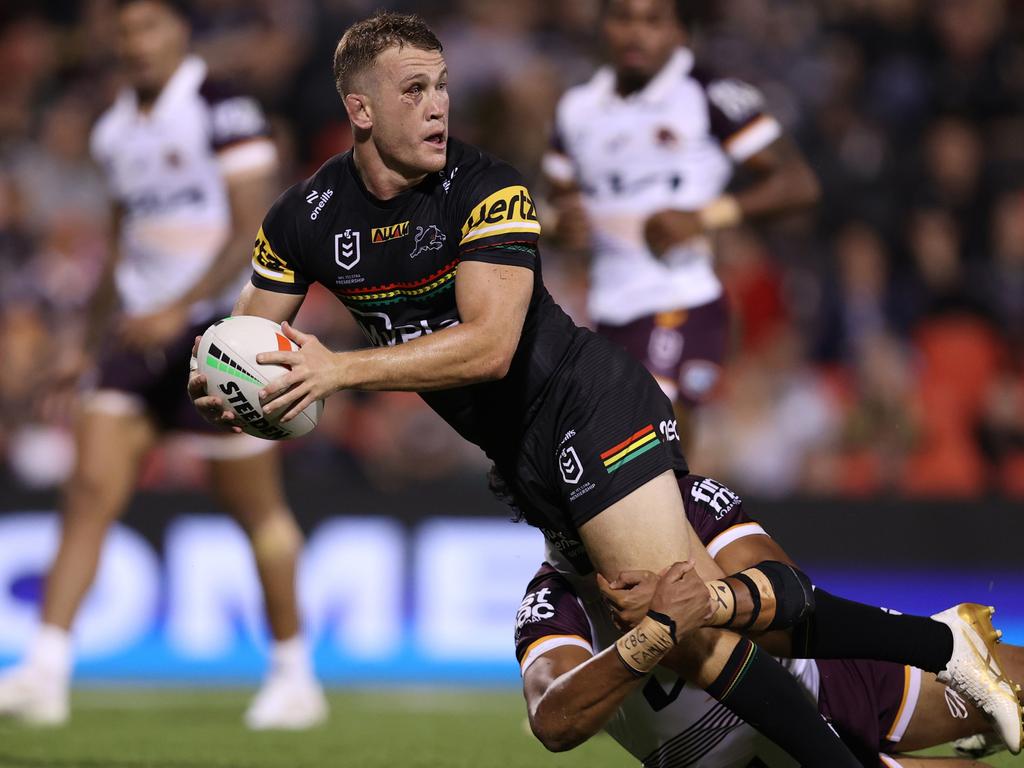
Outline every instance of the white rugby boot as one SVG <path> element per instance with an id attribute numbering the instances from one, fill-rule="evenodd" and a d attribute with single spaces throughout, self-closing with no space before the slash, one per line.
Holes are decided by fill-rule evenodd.
<path id="1" fill-rule="evenodd" d="M 327 719 L 328 706 L 320 684 L 310 675 L 284 673 L 275 669 L 266 679 L 244 716 L 245 725 L 252 730 L 305 730 L 321 724 Z"/>
<path id="2" fill-rule="evenodd" d="M 286 640 L 275 642 L 272 647 L 270 671 L 246 713 L 244 718 L 246 726 L 253 730 L 306 730 L 322 723 L 327 719 L 328 705 L 321 687 L 315 677 L 306 644 L 301 634 Z"/>
<path id="3" fill-rule="evenodd" d="M 996 609 L 975 604 L 965 603 L 950 608 L 931 617 L 950 627 L 954 640 L 952 657 L 944 670 L 937 674 L 937 679 L 967 698 L 989 719 L 998 735 L 1012 754 L 1019 754 L 1024 740 L 1024 725 L 1021 705 L 1016 694 L 1020 689 L 1004 673 L 995 653 L 995 648 L 1002 634 L 992 626 L 991 618 Z"/>
<path id="4" fill-rule="evenodd" d="M 69 720 L 69 681 L 66 675 L 29 664 L 22 664 L 0 673 L 0 717 L 8 717 L 27 725 L 38 726 L 61 726 Z"/>
<path id="5" fill-rule="evenodd" d="M 953 741 L 953 747 L 958 756 L 974 759 L 992 755 L 1006 750 L 1006 745 L 993 734 L 978 734 Z"/>

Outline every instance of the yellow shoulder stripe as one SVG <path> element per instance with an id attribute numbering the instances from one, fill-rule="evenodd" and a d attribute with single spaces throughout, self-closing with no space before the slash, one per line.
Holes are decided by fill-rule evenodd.
<path id="1" fill-rule="evenodd" d="M 539 235 L 541 228 L 537 215 L 536 207 L 527 188 L 521 185 L 513 185 L 494 192 L 474 207 L 462 227 L 460 245 L 497 234 L 518 232 L 535 236 Z"/>

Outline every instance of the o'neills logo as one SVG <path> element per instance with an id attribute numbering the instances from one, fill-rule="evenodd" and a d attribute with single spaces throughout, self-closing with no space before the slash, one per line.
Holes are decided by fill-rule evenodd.
<path id="1" fill-rule="evenodd" d="M 328 202 L 334 194 L 333 189 L 329 189 L 319 196 L 319 200 L 310 215 L 310 220 L 315 221 L 318 217 Z M 306 197 L 307 201 L 311 203 L 316 199 L 316 193 L 315 191 Z"/>
<path id="2" fill-rule="evenodd" d="M 528 190 L 521 184 L 504 188 L 492 194 L 475 206 L 472 212 L 462 227 L 462 244 L 486 237 L 510 233 L 528 233 L 538 236 L 541 228 L 538 219 L 535 205 Z"/>
<path id="3" fill-rule="evenodd" d="M 406 221 L 383 227 L 371 228 L 371 242 L 375 244 L 397 239 L 408 235 L 410 227 L 410 221 Z"/>

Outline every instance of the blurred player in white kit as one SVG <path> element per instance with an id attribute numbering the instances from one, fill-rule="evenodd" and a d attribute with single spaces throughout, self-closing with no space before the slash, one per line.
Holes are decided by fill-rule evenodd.
<path id="1" fill-rule="evenodd" d="M 185 8 L 173 0 L 118 0 L 119 52 L 129 84 L 95 125 L 91 143 L 94 157 L 104 170 L 111 193 L 116 237 L 91 306 L 82 348 L 51 377 L 56 387 L 71 385 L 96 364 L 98 382 L 81 401 L 76 434 L 77 463 L 64 500 L 60 546 L 47 578 L 40 627 L 22 663 L 0 675 L 0 713 L 36 725 L 59 725 L 69 718 L 73 620 L 94 578 L 105 534 L 129 501 L 144 456 L 168 431 L 185 431 L 195 451 L 208 461 L 212 490 L 221 507 L 233 515 L 250 539 L 274 640 L 269 673 L 244 717 L 250 729 L 304 729 L 324 721 L 328 710 L 301 633 L 295 589 L 295 570 L 303 539 L 284 498 L 278 454 L 272 442 L 214 431 L 197 415 L 182 387 L 195 335 L 229 312 L 233 298 L 247 278 L 251 237 L 276 190 L 277 155 L 258 102 L 211 82 L 203 61 L 188 52 L 189 28 Z"/>
<path id="2" fill-rule="evenodd" d="M 674 403 L 684 444 L 691 441 L 687 415 L 712 394 L 729 347 L 730 325 L 727 303 L 714 267 L 711 238 L 716 231 L 750 220 L 763 220 L 809 206 L 817 200 L 820 190 L 815 176 L 776 119 L 765 112 L 762 96 L 753 86 L 736 79 L 712 75 L 700 67 L 688 46 L 680 0 L 604 0 L 602 28 L 610 62 L 587 82 L 565 92 L 557 108 L 552 145 L 542 164 L 558 215 L 557 233 L 565 246 L 591 254 L 588 312 L 598 331 L 643 363 Z M 752 182 L 734 195 L 726 191 L 738 166 L 752 177 Z"/>

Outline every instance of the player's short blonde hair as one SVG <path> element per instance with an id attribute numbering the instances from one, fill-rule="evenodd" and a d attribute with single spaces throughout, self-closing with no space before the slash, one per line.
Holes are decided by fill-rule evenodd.
<path id="1" fill-rule="evenodd" d="M 442 51 L 442 44 L 422 18 L 417 15 L 388 12 L 379 12 L 350 26 L 341 37 L 334 54 L 333 66 L 336 88 L 343 99 L 351 91 L 355 77 L 368 67 L 372 66 L 378 56 L 385 50 L 395 45 L 402 47 L 406 45 L 426 51 Z"/>

